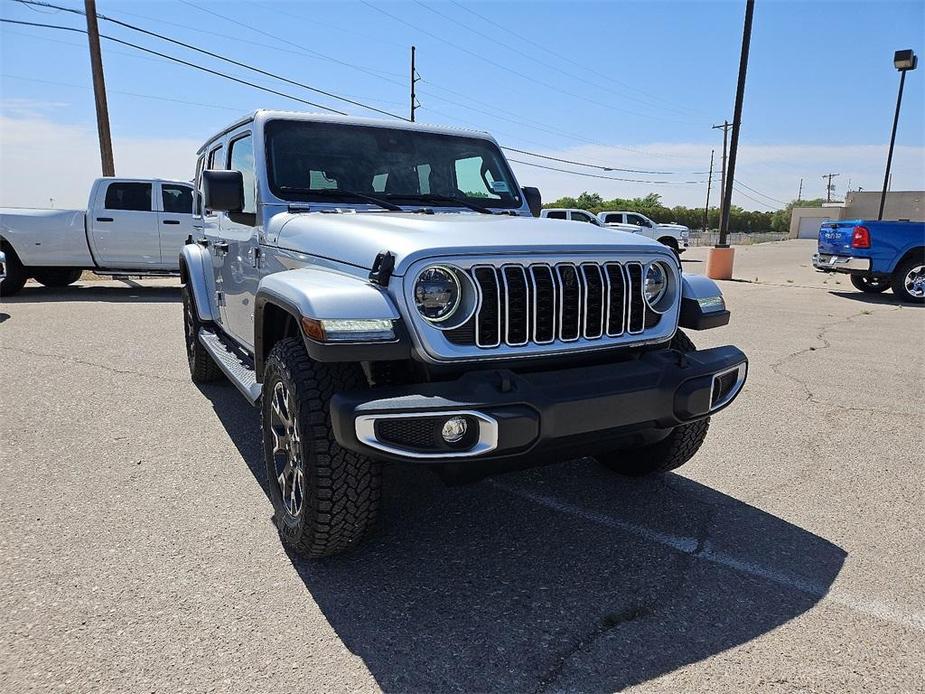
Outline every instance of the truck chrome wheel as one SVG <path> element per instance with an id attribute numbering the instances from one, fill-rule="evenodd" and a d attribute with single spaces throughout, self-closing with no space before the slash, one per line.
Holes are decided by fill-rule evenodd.
<path id="1" fill-rule="evenodd" d="M 912 296 L 918 299 L 925 298 L 925 264 L 918 264 L 909 269 L 904 278 L 904 285 L 908 293 Z"/>
<path id="2" fill-rule="evenodd" d="M 283 382 L 279 381 L 274 385 L 270 407 L 270 430 L 273 448 L 272 454 L 277 483 L 284 508 L 291 517 L 296 518 L 301 514 L 304 500 L 304 467 L 297 419 L 289 390 Z"/>

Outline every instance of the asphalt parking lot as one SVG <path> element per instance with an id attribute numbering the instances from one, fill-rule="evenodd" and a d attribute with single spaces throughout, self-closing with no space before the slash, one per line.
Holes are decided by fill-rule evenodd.
<path id="1" fill-rule="evenodd" d="M 815 274 L 808 264 L 814 242 L 800 240 L 737 248 L 736 281 L 722 283 L 734 319 L 727 328 L 691 335 L 699 347 L 735 343 L 751 357 L 750 379 L 737 403 L 714 420 L 705 447 L 679 473 L 642 481 L 622 480 L 585 459 L 448 489 L 435 476 L 407 467 L 387 468 L 383 511 L 374 539 L 349 555 L 317 563 L 291 559 L 278 543 L 264 486 L 257 414 L 230 384 L 197 388 L 187 378 L 178 288 L 174 282 L 87 282 L 62 291 L 32 286 L 0 304 L 0 466 L 0 691 L 116 691 L 519 691 L 925 691 L 925 457 L 925 309 L 855 292 L 846 279 Z M 706 248 L 686 253 L 685 270 L 702 271 Z"/>

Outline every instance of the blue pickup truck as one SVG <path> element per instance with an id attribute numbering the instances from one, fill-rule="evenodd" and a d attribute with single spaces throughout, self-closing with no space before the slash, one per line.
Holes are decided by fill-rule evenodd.
<path id="1" fill-rule="evenodd" d="M 925 302 L 925 222 L 860 220 L 824 222 L 819 229 L 818 251 L 813 258 L 813 266 L 821 272 L 837 272 L 850 274 L 852 284 L 862 292 L 879 293 L 891 288 L 898 299 L 913 302 Z"/>

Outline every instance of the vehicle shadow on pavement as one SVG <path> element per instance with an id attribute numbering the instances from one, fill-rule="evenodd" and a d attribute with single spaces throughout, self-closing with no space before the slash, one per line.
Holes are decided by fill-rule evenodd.
<path id="1" fill-rule="evenodd" d="M 921 309 L 925 308 L 925 304 L 908 302 L 899 299 L 891 293 L 878 294 L 866 293 L 858 291 L 834 291 L 830 290 L 829 293 L 833 296 L 852 300 L 864 303 L 883 305 L 893 305 L 899 307 L 915 309 Z"/>
<path id="2" fill-rule="evenodd" d="M 73 302 L 85 301 L 111 303 L 156 303 L 179 302 L 181 298 L 181 286 L 133 286 L 115 287 L 109 286 L 101 287 L 92 284 L 77 284 L 61 288 L 51 288 L 35 285 L 28 285 L 13 296 L 1 296 L 0 300 L 4 303 Z"/>
<path id="3" fill-rule="evenodd" d="M 745 643 L 809 611 L 828 590 L 841 568 L 847 553 L 825 539 L 713 489 L 674 474 L 643 480 L 622 479 L 585 459 L 497 477 L 467 486 L 448 488 L 429 471 L 408 465 L 385 468 L 383 504 L 377 530 L 365 544 L 343 556 L 315 562 L 289 557 L 304 584 L 346 647 L 361 658 L 384 691 L 614 691 L 651 679 Z M 266 490 L 257 414 L 232 387 L 210 386 L 201 388 L 257 480 Z"/>

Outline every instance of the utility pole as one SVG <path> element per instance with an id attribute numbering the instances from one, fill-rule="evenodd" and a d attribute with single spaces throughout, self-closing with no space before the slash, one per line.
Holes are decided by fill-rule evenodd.
<path id="1" fill-rule="evenodd" d="M 822 176 L 823 179 L 827 179 L 826 192 L 826 202 L 831 202 L 831 195 L 834 190 L 834 186 L 832 183 L 832 179 L 840 175 L 839 173 L 830 173 Z"/>
<path id="2" fill-rule="evenodd" d="M 410 82 L 410 121 L 415 123 L 415 110 L 419 105 L 416 100 L 415 83 L 421 79 L 416 73 L 415 60 L 416 48 L 412 44 L 411 49 L 411 59 Z"/>
<path id="3" fill-rule="evenodd" d="M 736 163 L 747 70 L 754 9 L 754 0 L 746 0 L 746 8 L 737 87 L 734 111 L 728 166 L 725 183 L 724 198 L 718 248 L 728 248 L 727 239 L 729 216 L 733 188 L 735 167 Z"/>
<path id="4" fill-rule="evenodd" d="M 100 151 L 103 176 L 113 177 L 115 173 L 107 102 L 101 53 L 95 0 L 85 0 L 85 10 L 96 110 Z"/>
<path id="5" fill-rule="evenodd" d="M 804 179 L 802 178 L 801 177 L 800 182 L 798 196 L 797 200 L 798 204 L 802 199 L 802 193 L 803 183 Z"/>
<path id="6" fill-rule="evenodd" d="M 731 124 L 725 119 L 722 125 L 712 125 L 712 129 L 723 129 L 723 152 L 722 163 L 721 186 L 720 214 L 722 218 L 723 202 L 723 191 L 725 191 L 726 172 L 727 160 L 727 137 Z"/>
<path id="7" fill-rule="evenodd" d="M 707 190 L 703 221 L 703 228 L 705 234 L 708 228 L 708 214 L 710 197 L 714 159 L 714 150 L 711 150 L 711 157 L 709 171 L 709 175 L 707 183 Z"/>
<path id="8" fill-rule="evenodd" d="M 892 127 L 884 180 L 879 207 L 878 220 L 882 220 L 885 204 L 887 191 L 891 188 L 891 166 L 904 87 L 906 72 L 917 69 L 917 57 L 912 49 L 908 49 L 895 52 L 894 57 L 894 67 L 900 71 L 901 75 L 896 105 Z"/>

